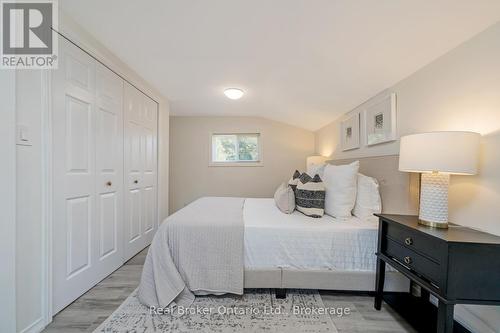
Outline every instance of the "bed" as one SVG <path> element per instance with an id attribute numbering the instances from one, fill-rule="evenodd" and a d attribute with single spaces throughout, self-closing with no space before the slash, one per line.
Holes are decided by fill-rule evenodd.
<path id="1" fill-rule="evenodd" d="M 338 220 L 327 215 L 319 219 L 310 218 L 297 211 L 289 215 L 284 214 L 277 209 L 273 199 L 246 199 L 243 210 L 244 228 L 244 284 L 245 288 L 304 288 L 359 291 L 373 291 L 376 262 L 375 256 L 377 240 L 378 221 L 375 217 L 364 220 L 353 217 L 343 220 Z M 388 290 L 399 291 L 408 290 L 408 281 L 399 274 L 389 271 L 387 281 Z"/>
<path id="2" fill-rule="evenodd" d="M 355 291 L 374 291 L 378 221 L 374 216 L 363 221 L 355 217 L 339 220 L 326 215 L 321 218 L 308 217 L 299 212 L 284 214 L 276 207 L 273 199 L 213 198 L 201 198 L 172 215 L 159 229 L 148 254 L 144 268 L 139 291 L 140 301 L 149 306 L 167 306 L 173 302 L 178 305 L 189 306 L 196 295 L 229 293 L 242 294 L 244 288 L 275 288 L 281 291 L 289 288 Z M 376 177 L 380 182 L 380 190 L 383 202 L 389 197 L 393 197 L 392 203 L 385 204 L 385 212 L 389 206 L 392 213 L 406 213 L 411 209 L 416 210 L 411 194 L 413 189 L 418 188 L 407 175 L 397 172 L 397 156 L 360 161 L 360 172 Z M 386 290 L 408 291 L 409 281 L 396 271 L 389 270 L 386 275 Z M 350 163 L 347 159 L 336 163 Z"/>

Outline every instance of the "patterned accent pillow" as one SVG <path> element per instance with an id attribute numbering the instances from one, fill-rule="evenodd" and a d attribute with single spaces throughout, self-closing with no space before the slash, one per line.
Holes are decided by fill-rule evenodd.
<path id="1" fill-rule="evenodd" d="M 297 185 L 299 181 L 301 174 L 298 170 L 295 170 L 295 171 L 292 177 L 289 181 L 288 184 L 292 189 L 295 192 Z"/>
<path id="2" fill-rule="evenodd" d="M 324 216 L 325 198 L 325 187 L 319 175 L 316 175 L 311 179 L 310 175 L 304 174 L 301 176 L 295 192 L 296 202 L 296 209 L 307 216 L 318 218 Z"/>
<path id="3" fill-rule="evenodd" d="M 305 172 L 301 174 L 299 178 L 299 183 L 302 182 L 300 183 L 306 184 L 306 183 L 311 181 L 313 178 L 313 176 L 311 176 Z"/>

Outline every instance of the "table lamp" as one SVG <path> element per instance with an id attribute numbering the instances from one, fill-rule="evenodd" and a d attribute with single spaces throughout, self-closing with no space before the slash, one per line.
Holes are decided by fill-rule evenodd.
<path id="1" fill-rule="evenodd" d="M 315 156 L 311 156 L 307 157 L 306 162 L 307 168 L 308 170 L 312 167 L 316 165 L 320 165 L 325 163 L 327 159 L 328 158 L 323 156 L 317 155 L 313 155 Z"/>
<path id="2" fill-rule="evenodd" d="M 400 146 L 399 171 L 422 173 L 421 180 L 419 219 L 421 224 L 432 227 L 443 228 L 448 228 L 448 194 L 450 174 L 467 175 L 473 175 L 477 173 L 480 138 L 479 133 L 452 131 L 448 132 L 433 132 L 410 135 L 401 138 Z"/>

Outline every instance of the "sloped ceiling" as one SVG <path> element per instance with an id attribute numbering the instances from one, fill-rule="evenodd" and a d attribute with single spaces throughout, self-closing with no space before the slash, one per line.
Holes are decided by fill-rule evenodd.
<path id="1" fill-rule="evenodd" d="M 377 93 L 395 83 L 500 20 L 500 0 L 430 0 L 410 1 L 388 0 L 158 0 L 59 0 L 63 10 L 160 91 L 170 100 L 172 113 L 176 115 L 207 115 L 260 116 L 288 123 L 311 130 L 318 129 Z M 247 93 L 241 100 L 233 101 L 226 98 L 222 92 L 227 87 L 240 87 Z"/>

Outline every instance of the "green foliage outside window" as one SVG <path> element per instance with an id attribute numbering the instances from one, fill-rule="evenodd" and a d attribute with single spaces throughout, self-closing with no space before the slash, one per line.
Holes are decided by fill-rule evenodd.
<path id="1" fill-rule="evenodd" d="M 218 134 L 212 136 L 212 160 L 215 162 L 252 162 L 259 161 L 259 146 L 260 134 Z"/>

